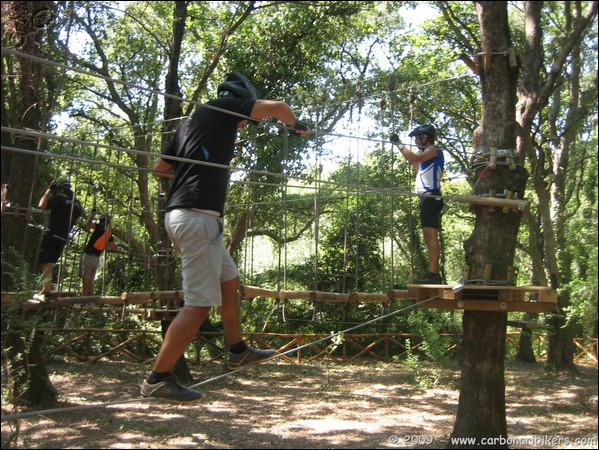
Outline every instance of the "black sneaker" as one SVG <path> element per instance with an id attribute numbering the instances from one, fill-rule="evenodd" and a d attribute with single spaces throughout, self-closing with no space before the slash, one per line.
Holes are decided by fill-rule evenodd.
<path id="1" fill-rule="evenodd" d="M 194 390 L 183 386 L 169 378 L 161 382 L 150 384 L 145 380 L 142 382 L 140 390 L 143 397 L 154 397 L 167 399 L 167 400 L 184 402 L 201 400 L 202 394 Z"/>
<path id="2" fill-rule="evenodd" d="M 413 283 L 416 284 L 442 284 L 442 279 L 440 274 L 439 273 L 427 272 L 424 276 L 418 279 L 415 279 Z"/>
<path id="3" fill-rule="evenodd" d="M 244 352 L 237 354 L 229 352 L 228 357 L 227 366 L 229 370 L 235 370 L 241 367 L 249 364 L 253 364 L 261 362 L 270 358 L 276 354 L 276 350 L 267 350 L 257 349 L 252 347 L 248 347 Z"/>

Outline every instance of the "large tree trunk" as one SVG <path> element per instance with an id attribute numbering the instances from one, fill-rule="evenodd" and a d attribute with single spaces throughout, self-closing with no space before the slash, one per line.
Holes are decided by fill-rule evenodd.
<path id="1" fill-rule="evenodd" d="M 158 216 L 158 252 L 161 258 L 161 263 L 164 270 L 157 271 L 156 280 L 160 290 L 179 289 L 179 280 L 175 278 L 175 267 L 174 260 L 177 256 L 173 249 L 164 225 L 164 209 L 170 185 L 170 179 L 161 177 L 160 181 L 161 191 L 165 194 L 158 203 L 159 207 Z M 180 59 L 182 44 L 186 29 L 187 7 L 187 2 L 181 1 L 175 1 L 173 11 L 173 33 L 169 48 L 169 69 L 165 81 L 166 93 L 177 97 L 181 96 L 179 81 L 179 71 L 178 66 Z M 172 97 L 165 97 L 163 136 L 162 148 L 166 145 L 172 134 L 167 132 L 175 130 L 179 121 L 172 120 L 183 115 L 181 101 Z M 183 354 L 178 360 L 173 371 L 176 378 L 185 383 L 190 383 L 194 380 Z M 164 338 L 171 323 L 170 321 L 161 321 L 162 334 Z"/>
<path id="2" fill-rule="evenodd" d="M 517 360 L 525 362 L 536 362 L 536 358 L 534 354 L 533 347 L 533 332 L 531 327 L 524 323 L 522 326 L 520 334 L 518 349 L 516 356 Z M 528 313 L 524 315 L 524 321 L 529 321 L 535 319 L 535 315 Z"/>
<path id="3" fill-rule="evenodd" d="M 497 448 L 507 446 L 496 442 L 492 445 L 481 443 L 482 438 L 507 438 L 507 427 L 505 413 L 505 393 L 504 370 L 507 313 L 497 312 L 465 311 L 463 318 L 463 349 L 464 359 L 462 367 L 459 402 L 456 420 L 449 447 L 466 447 L 470 448 L 491 447 Z M 486 53 L 480 60 L 483 113 L 480 125 L 472 138 L 477 152 L 484 153 L 493 149 L 514 149 L 516 130 L 515 114 L 517 73 L 509 64 L 509 59 L 502 53 L 511 47 L 507 18 L 507 2 L 476 2 L 482 37 L 482 51 Z M 475 210 L 476 218 L 473 233 L 464 244 L 466 264 L 471 268 L 470 279 L 484 279 L 485 266 L 491 264 L 491 280 L 508 281 L 508 269 L 513 263 L 521 215 L 519 211 L 504 212 L 500 209 L 477 206 Z M 512 191 L 519 197 L 523 197 L 527 176 L 526 171 L 520 166 L 511 171 L 507 165 L 498 165 L 496 169 L 477 164 L 472 181 L 476 194 L 488 194 L 490 190 L 499 193 Z M 475 438 L 477 443 L 456 443 L 455 438 Z"/>
<path id="4" fill-rule="evenodd" d="M 2 289 L 6 291 L 20 288 L 14 278 L 16 268 L 22 268 L 23 260 L 37 261 L 36 245 L 28 239 L 27 226 L 31 212 L 30 206 L 36 186 L 36 180 L 40 178 L 41 173 L 36 173 L 37 166 L 35 155 L 2 151 L 2 205 L 11 204 L 3 214 L 1 226 L 2 272 Z M 7 69 L 2 61 L 2 125 L 37 130 L 44 128 L 41 122 L 43 101 L 42 94 L 42 66 L 28 58 L 15 57 L 16 64 Z M 13 38 L 11 42 L 19 51 L 37 56 L 41 54 L 42 39 L 45 22 L 51 15 L 52 2 L 14 1 L 16 2 L 2 2 L 3 30 Z M 2 144 L 7 145 L 14 144 L 15 148 L 33 151 L 39 151 L 39 140 L 17 135 L 13 139 L 8 135 L 2 135 Z M 7 83 L 15 75 L 20 83 L 7 88 Z M 5 98 L 9 103 L 10 110 L 6 110 Z M 3 36 L 2 45 L 8 40 Z M 11 72 L 15 66 L 18 73 Z M 10 69 L 11 73 L 4 73 Z M 29 269 L 35 269 L 32 265 Z"/>
<path id="5" fill-rule="evenodd" d="M 2 377 L 6 380 L 9 394 L 9 400 L 13 405 L 28 406 L 55 406 L 58 393 L 51 382 L 46 368 L 42 358 L 41 344 L 42 338 L 41 331 L 34 330 L 32 333 L 26 330 L 15 331 L 6 331 L 2 344 L 6 351 L 3 355 L 2 367 L 3 371 Z"/>
<path id="6" fill-rule="evenodd" d="M 561 289 L 569 282 L 570 263 L 564 256 L 567 251 L 563 237 L 567 234 L 564 212 L 568 199 L 566 170 L 570 148 L 576 134 L 580 132 L 582 121 L 578 120 L 581 63 L 579 46 L 583 36 L 592 25 L 597 15 L 597 1 L 590 2 L 585 12 L 580 2 L 562 2 L 563 13 L 566 18 L 563 38 L 560 43 L 560 51 L 550 65 L 544 63 L 544 45 L 541 14 L 543 2 L 527 1 L 525 5 L 526 19 L 525 59 L 517 109 L 517 120 L 522 130 L 518 140 L 518 153 L 529 158 L 531 165 L 535 190 L 539 199 L 539 207 L 542 228 L 536 230 L 545 250 L 544 257 L 550 285 L 553 289 Z M 558 309 L 549 321 L 554 331 L 550 334 L 548 365 L 556 370 L 569 370 L 574 368 L 573 355 L 572 331 L 566 320 L 566 312 L 570 304 L 568 292 L 561 292 L 558 299 Z M 561 134 L 553 122 L 564 122 L 563 114 L 551 114 L 542 120 L 550 125 L 552 136 L 560 136 L 554 149 L 546 145 L 542 148 L 535 148 L 529 139 L 532 125 L 540 110 L 548 105 L 549 99 L 564 80 L 563 69 L 567 63 L 570 69 L 568 76 L 568 110 Z M 553 161 L 553 167 L 546 167 L 546 161 Z M 545 66 L 550 67 L 549 73 Z"/>
<path id="7" fill-rule="evenodd" d="M 36 187 L 35 180 L 41 177 L 36 171 L 35 156 L 19 153 L 5 156 L 6 151 L 2 151 L 2 164 L 3 206 L 5 200 L 13 204 L 13 214 L 3 215 L 1 228 L 2 250 L 2 290 L 31 288 L 23 285 L 12 276 L 20 268 L 20 272 L 26 273 L 23 261 L 29 259 L 36 261 L 35 246 L 28 246 L 27 235 L 31 198 Z M 10 329 L 4 348 L 3 375 L 8 376 L 11 383 L 11 400 L 17 403 L 25 403 L 30 406 L 46 406 L 56 401 L 56 391 L 50 380 L 43 361 L 40 348 L 41 336 L 32 321 L 24 321 L 22 317 L 2 314 L 2 330 Z M 2 3 L 2 15 L 8 31 L 12 33 L 13 43 L 21 52 L 37 56 L 41 55 L 43 32 L 52 15 L 53 2 L 16 1 Z M 15 111 L 5 111 L 4 93 L 7 93 L 3 85 L 2 125 L 12 125 L 16 128 L 27 128 L 41 131 L 46 127 L 42 122 L 44 100 L 42 96 L 42 68 L 39 63 L 27 58 L 16 57 L 20 83 L 17 90 L 18 105 L 12 104 L 18 112 L 11 118 Z M 13 141 L 16 148 L 39 152 L 39 140 L 17 136 Z M 9 94 L 14 97 L 15 92 Z"/>

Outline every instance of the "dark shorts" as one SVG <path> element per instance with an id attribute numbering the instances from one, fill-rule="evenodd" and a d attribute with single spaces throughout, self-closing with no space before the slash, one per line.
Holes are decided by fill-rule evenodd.
<path id="1" fill-rule="evenodd" d="M 419 202 L 421 226 L 423 228 L 433 228 L 439 230 L 441 226 L 441 213 L 444 204 L 442 198 L 438 197 L 432 197 L 422 196 Z"/>
<path id="2" fill-rule="evenodd" d="M 42 239 L 39 260 L 39 264 L 55 263 L 57 262 L 66 244 L 66 239 L 60 237 L 53 234 L 47 234 L 45 233 Z"/>

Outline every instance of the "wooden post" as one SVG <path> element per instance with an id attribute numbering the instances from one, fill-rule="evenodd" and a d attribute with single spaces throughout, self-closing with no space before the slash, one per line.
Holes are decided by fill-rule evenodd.
<path id="1" fill-rule="evenodd" d="M 506 279 L 509 285 L 510 284 L 514 284 L 514 275 L 515 275 L 513 266 L 508 266 L 507 268 L 506 275 Z"/>
<path id="2" fill-rule="evenodd" d="M 490 150 L 490 154 L 489 163 L 488 165 L 490 169 L 496 169 L 497 152 L 497 148 L 491 148 Z"/>
<path id="3" fill-rule="evenodd" d="M 490 191 L 489 189 L 489 198 L 495 198 L 496 196 L 496 191 L 495 189 L 491 189 Z M 489 209 L 489 211 L 495 211 L 495 207 L 494 206 L 490 206 Z"/>
<path id="4" fill-rule="evenodd" d="M 470 279 L 470 266 L 465 264 L 463 267 L 462 272 L 462 278 L 464 282 L 465 282 Z"/>
<path id="5" fill-rule="evenodd" d="M 483 279 L 483 283 L 485 284 L 489 284 L 491 277 L 492 268 L 492 264 L 486 263 L 488 264 L 485 264 Z"/>
<path id="6" fill-rule="evenodd" d="M 508 190 L 506 192 L 506 199 L 510 200 L 512 199 L 514 195 L 514 191 Z M 510 207 L 506 206 L 502 209 L 503 214 L 504 213 L 510 213 L 508 212 L 512 209 Z"/>

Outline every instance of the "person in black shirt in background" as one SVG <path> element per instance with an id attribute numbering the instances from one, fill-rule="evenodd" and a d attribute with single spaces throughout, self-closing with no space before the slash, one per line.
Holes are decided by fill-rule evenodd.
<path id="1" fill-rule="evenodd" d="M 54 181 L 38 202 L 38 208 L 50 210 L 47 227 L 43 230 L 40 252 L 38 261 L 41 265 L 43 277 L 43 285 L 42 292 L 33 296 L 35 300 L 47 301 L 48 294 L 52 291 L 53 266 L 59 259 L 69 238 L 70 231 L 77 220 L 85 213 L 80 203 L 75 197 L 68 180 Z"/>

